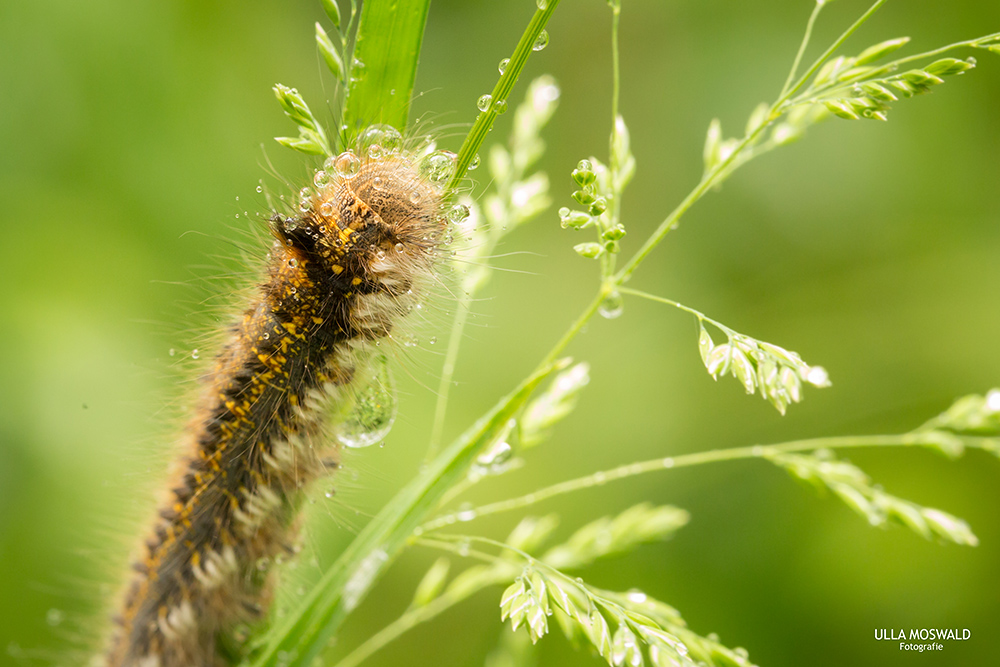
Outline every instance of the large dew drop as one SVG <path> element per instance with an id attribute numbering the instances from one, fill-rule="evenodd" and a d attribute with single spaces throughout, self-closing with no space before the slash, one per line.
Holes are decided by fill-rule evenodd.
<path id="1" fill-rule="evenodd" d="M 358 142 L 359 146 L 366 149 L 372 146 L 380 146 L 380 153 L 386 153 L 391 152 L 400 148 L 402 144 L 402 137 L 399 131 L 395 128 L 389 125 L 383 124 L 376 124 L 370 126 L 363 131 L 359 137 Z"/>
<path id="2" fill-rule="evenodd" d="M 423 158 L 419 166 L 419 173 L 431 183 L 442 187 L 451 177 L 454 172 L 457 155 L 449 151 L 440 150 L 432 153 Z"/>
<path id="3" fill-rule="evenodd" d="M 605 297 L 598 307 L 598 313 L 603 317 L 607 319 L 614 319 L 620 316 L 624 309 L 624 302 L 622 297 L 619 292 L 613 291 Z"/>
<path id="4" fill-rule="evenodd" d="M 387 436 L 393 425 L 397 411 L 397 404 L 394 383 L 386 356 L 378 356 L 373 363 L 373 374 L 370 382 L 358 392 L 355 405 L 338 432 L 337 438 L 344 446 L 355 448 L 367 447 L 380 442 Z"/>

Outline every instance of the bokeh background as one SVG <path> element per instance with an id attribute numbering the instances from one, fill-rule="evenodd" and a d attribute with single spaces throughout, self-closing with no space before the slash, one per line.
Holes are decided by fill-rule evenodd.
<path id="1" fill-rule="evenodd" d="M 0 4 L 0 273 L 0 379 L 0 665 L 74 664 L 93 645 L 125 559 L 164 476 L 192 375 L 190 356 L 223 317 L 214 305 L 240 283 L 241 248 L 256 248 L 248 232 L 267 205 L 256 189 L 270 159 L 280 175 L 300 179 L 311 165 L 269 139 L 292 131 L 269 90 L 276 81 L 295 86 L 321 111 L 333 88 L 313 45 L 313 22 L 323 16 L 315 1 L 9 0 Z M 1000 57 L 979 53 L 980 68 L 892 111 L 889 123 L 830 121 L 811 130 L 805 140 L 754 162 L 701 202 L 635 276 L 633 286 L 689 303 L 743 332 L 796 350 L 831 372 L 833 388 L 813 391 L 785 417 L 729 380 L 713 383 L 700 364 L 692 318 L 670 308 L 630 300 L 621 319 L 594 321 L 570 352 L 592 364 L 592 381 L 575 413 L 520 471 L 483 485 L 469 497 L 482 502 L 631 461 L 712 448 L 835 434 L 898 432 L 918 425 L 961 395 L 1000 386 Z M 1000 641 L 1000 461 L 975 451 L 954 463 L 927 451 L 857 451 L 850 456 L 890 492 L 967 518 L 982 542 L 976 549 L 927 542 L 903 529 L 873 530 L 835 499 L 822 497 L 761 462 L 740 462 L 652 475 L 548 503 L 537 510 L 562 513 L 562 532 L 645 499 L 689 508 L 694 519 L 676 538 L 597 565 L 582 575 L 601 588 L 637 587 L 678 607 L 696 630 L 748 648 L 755 662 L 768 666 L 995 664 Z M 780 89 L 812 3 L 805 0 L 626 2 L 622 17 L 622 102 L 639 168 L 624 204 L 628 254 L 698 180 L 704 131 L 713 116 L 736 135 L 754 106 Z M 554 210 L 507 238 L 495 273 L 466 337 L 449 423 L 453 435 L 526 374 L 591 297 L 597 267 L 571 252 L 579 238 L 559 228 Z M 292 577 L 307 582 L 414 472 L 423 457 L 443 344 L 448 302 L 442 299 L 422 326 L 423 346 L 399 365 L 400 417 L 385 446 L 351 454 L 334 502 L 317 492 L 306 535 L 309 554 Z M 552 176 L 555 207 L 570 204 L 570 171 L 582 156 L 605 156 L 610 110 L 609 11 L 601 0 L 565 0 L 550 25 L 551 44 L 531 59 L 525 77 L 551 72 L 563 88 L 542 167 Z M 435 0 L 427 27 L 414 113 L 431 112 L 439 123 L 468 123 L 534 9 L 531 1 Z M 500 637 L 498 590 L 483 594 L 374 656 L 371 665 L 480 665 Z M 848 44 L 850 53 L 892 36 L 911 35 L 920 49 L 1000 30 L 1000 5 L 994 2 L 891 2 Z M 433 554 L 415 550 L 400 561 L 349 623 L 333 651 L 341 653 L 401 613 Z M 920 656 L 874 640 L 875 628 L 969 627 L 972 638 Z M 556 632 L 532 653 L 541 665 L 598 665 L 598 659 L 572 650 Z M 828 44 L 867 4 L 842 0 L 823 13 L 815 44 Z M 504 533 L 518 517 L 500 515 L 481 528 Z M 490 138 L 504 138 L 513 114 L 506 115 Z"/>

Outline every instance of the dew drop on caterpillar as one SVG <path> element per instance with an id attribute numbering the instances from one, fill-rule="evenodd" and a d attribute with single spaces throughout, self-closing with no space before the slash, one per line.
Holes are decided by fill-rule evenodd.
<path id="1" fill-rule="evenodd" d="M 117 627 L 104 661 L 108 667 L 171 667 L 225 665 L 220 652 L 236 626 L 260 618 L 269 607 L 269 565 L 293 544 L 296 514 L 308 484 L 338 466 L 340 445 L 364 446 L 382 439 L 393 418 L 392 407 L 379 397 L 386 369 L 375 348 L 415 303 L 432 272 L 450 215 L 445 209 L 444 190 L 455 156 L 441 151 L 420 157 L 404 148 L 399 133 L 389 126 L 372 126 L 353 149 L 328 159 L 301 193 L 295 215 L 275 215 L 269 220 L 273 241 L 261 281 L 201 383 L 201 394 L 187 435 L 188 451 L 178 466 L 178 477 L 133 568 L 136 572 L 117 615 Z M 363 388 L 374 379 L 374 393 Z"/>

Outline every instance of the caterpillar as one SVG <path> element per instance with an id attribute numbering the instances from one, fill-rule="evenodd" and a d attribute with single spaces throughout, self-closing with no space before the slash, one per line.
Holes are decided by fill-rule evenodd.
<path id="1" fill-rule="evenodd" d="M 329 435 L 343 426 L 343 415 L 370 373 L 375 344 L 389 335 L 426 286 L 448 222 L 443 184 L 454 156 L 442 151 L 422 157 L 402 148 L 399 132 L 389 126 L 375 126 L 363 134 L 366 142 L 327 160 L 314 177 L 315 188 L 304 188 L 296 215 L 273 214 L 268 225 L 273 239 L 262 279 L 246 309 L 227 331 L 225 342 L 201 384 L 201 395 L 187 433 L 187 452 L 178 465 L 177 481 L 161 506 L 151 533 L 132 569 L 136 570 L 116 618 L 116 628 L 102 662 L 108 667 L 222 666 L 234 627 L 261 618 L 267 610 L 272 586 L 270 564 L 293 543 L 297 511 L 310 482 L 338 467 L 340 443 Z"/>

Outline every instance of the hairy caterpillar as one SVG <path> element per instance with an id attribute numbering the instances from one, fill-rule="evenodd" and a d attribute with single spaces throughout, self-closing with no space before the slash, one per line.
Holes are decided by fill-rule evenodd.
<path id="1" fill-rule="evenodd" d="M 188 434 L 189 450 L 180 467 L 180 479 L 162 506 L 154 529 L 133 569 L 137 571 L 117 618 L 118 627 L 103 662 L 109 667 L 166 667 L 222 665 L 227 633 L 240 623 L 258 618 L 268 609 L 268 564 L 291 544 L 297 510 L 307 484 L 338 465 L 339 445 L 329 435 L 341 425 L 330 414 L 343 414 L 368 374 L 374 343 L 387 336 L 413 303 L 431 269 L 449 216 L 445 216 L 443 186 L 453 160 L 442 151 L 421 158 L 401 148 L 400 134 L 389 126 L 372 126 L 356 149 L 328 159 L 314 178 L 316 190 L 303 189 L 299 215 L 274 215 L 269 225 L 274 241 L 262 282 L 202 382 L 202 395 Z"/>

